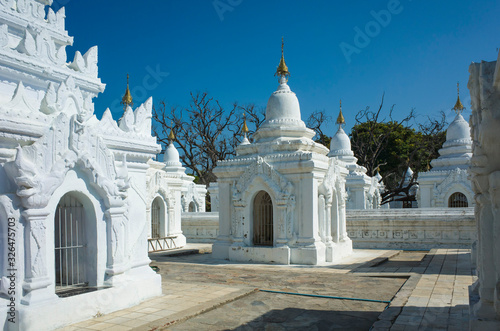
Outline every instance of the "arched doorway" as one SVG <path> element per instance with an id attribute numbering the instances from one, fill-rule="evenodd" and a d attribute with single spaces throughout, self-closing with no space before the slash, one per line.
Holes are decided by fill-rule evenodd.
<path id="1" fill-rule="evenodd" d="M 56 292 L 64 291 L 74 287 L 87 286 L 89 282 L 86 267 L 88 263 L 87 240 L 85 233 L 86 223 L 87 222 L 84 208 L 82 203 L 70 194 L 67 194 L 62 197 L 57 206 L 55 214 L 55 233 L 55 278 Z"/>
<path id="2" fill-rule="evenodd" d="M 467 198 L 463 193 L 459 192 L 455 192 L 449 197 L 448 202 L 448 207 L 453 208 L 457 208 L 468 207 L 468 202 Z"/>
<path id="3" fill-rule="evenodd" d="M 260 191 L 256 196 L 254 200 L 253 207 L 253 241 L 254 245 L 265 246 L 273 246 L 273 209 L 272 200 L 269 194 L 264 191 Z"/>
<path id="4" fill-rule="evenodd" d="M 160 197 L 156 197 L 153 201 L 151 208 L 151 238 L 155 239 L 161 237 L 162 212 L 161 203 L 162 203 Z"/>
<path id="5" fill-rule="evenodd" d="M 188 212 L 196 212 L 196 205 L 194 201 L 191 201 L 189 204 L 188 208 Z"/>

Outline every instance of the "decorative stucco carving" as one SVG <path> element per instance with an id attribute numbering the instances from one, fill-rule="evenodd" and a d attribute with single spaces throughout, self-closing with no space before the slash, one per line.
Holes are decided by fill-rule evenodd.
<path id="1" fill-rule="evenodd" d="M 498 194 L 500 185 L 500 150 L 497 145 L 500 138 L 500 52 L 497 61 L 491 62 L 472 63 L 469 68 L 470 76 L 468 86 L 471 94 L 472 114 L 470 119 L 471 135 L 473 139 L 473 152 L 470 171 L 476 203 L 475 210 L 478 230 L 477 255 L 472 258 L 477 261 L 478 280 L 473 287 L 475 294 L 479 297 L 479 301 L 471 302 L 471 329 L 500 329 L 500 297 L 499 293 L 500 285 L 500 265 L 499 261 L 500 247 L 500 241 L 496 238 L 500 237 L 500 216 L 498 208 L 500 204 L 500 194 Z"/>
<path id="2" fill-rule="evenodd" d="M 463 169 L 458 168 L 449 172 L 447 177 L 439 184 L 435 183 L 433 191 L 433 196 L 431 202 L 432 207 L 441 206 L 447 206 L 446 198 L 453 193 L 455 193 L 450 190 L 454 189 L 463 193 L 467 196 L 472 196 L 472 188 L 470 184 L 470 180 L 468 178 L 468 171 Z M 469 201 L 470 204 L 472 201 Z"/>
<path id="3" fill-rule="evenodd" d="M 256 177 L 262 177 L 266 183 L 272 190 L 275 195 L 277 205 L 286 205 L 293 191 L 293 184 L 273 168 L 273 166 L 266 162 L 262 157 L 258 157 L 255 162 L 249 165 L 238 181 L 234 183 L 233 188 L 232 197 L 235 205 L 243 207 L 248 203 L 245 199 L 242 199 L 242 194 L 246 192 L 248 188 L 254 181 Z"/>
<path id="4" fill-rule="evenodd" d="M 74 168 L 76 164 L 80 163 L 95 185 L 103 191 L 103 195 L 107 197 L 107 203 L 115 205 L 126 198 L 129 185 L 125 156 L 120 167 L 115 164 L 114 156 L 108 149 L 102 140 L 88 123 L 80 123 L 74 115 L 70 120 L 65 114 L 61 114 L 42 138 L 30 146 L 18 147 L 15 160 L 5 165 L 8 173 L 18 188 L 17 193 L 21 198 L 25 208 L 42 208 L 46 206 L 52 194 L 62 182 L 68 170 Z"/>

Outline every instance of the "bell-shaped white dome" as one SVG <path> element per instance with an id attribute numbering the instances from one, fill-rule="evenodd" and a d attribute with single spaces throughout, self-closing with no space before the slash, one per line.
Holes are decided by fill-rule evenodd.
<path id="1" fill-rule="evenodd" d="M 290 87 L 287 84 L 286 78 L 282 77 L 278 88 L 270 97 L 267 104 L 266 113 L 266 121 L 269 122 L 284 120 L 292 120 L 301 121 L 300 107 L 298 99 L 295 93 L 291 91 Z"/>
<path id="2" fill-rule="evenodd" d="M 432 171 L 451 170 L 458 168 L 465 169 L 469 167 L 472 156 L 472 142 L 469 125 L 464 119 L 461 114 L 458 114 L 448 128 L 446 135 L 446 140 L 439 152 L 440 156 L 436 159 L 431 161 Z"/>
<path id="3" fill-rule="evenodd" d="M 170 143 L 164 153 L 163 158 L 164 163 L 168 166 L 174 166 L 178 167 L 182 166 L 181 161 L 180 163 L 179 153 L 175 147 L 173 143 Z"/>
<path id="4" fill-rule="evenodd" d="M 336 134 L 332 137 L 330 144 L 330 151 L 329 156 L 341 156 L 348 155 L 352 157 L 353 153 L 351 149 L 351 144 L 350 140 L 348 136 L 342 128 L 343 127 L 339 127 L 339 129 Z"/>
<path id="5" fill-rule="evenodd" d="M 461 140 L 470 140 L 470 129 L 469 125 L 465 120 L 461 114 L 458 114 L 450 125 L 447 130 L 446 136 L 446 140 L 448 141 Z"/>

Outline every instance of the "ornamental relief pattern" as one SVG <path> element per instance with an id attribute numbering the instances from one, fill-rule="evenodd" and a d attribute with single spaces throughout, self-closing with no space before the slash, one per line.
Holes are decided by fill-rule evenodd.
<path id="1" fill-rule="evenodd" d="M 286 205 L 293 191 L 293 184 L 278 172 L 268 163 L 261 157 L 258 157 L 256 161 L 253 164 L 249 165 L 238 181 L 235 181 L 232 186 L 232 200 L 235 205 L 243 207 L 248 203 L 242 196 L 247 191 L 249 187 L 254 181 L 256 177 L 262 177 L 274 192 L 278 205 Z"/>
<path id="2" fill-rule="evenodd" d="M 86 123 L 80 123 L 75 115 L 70 120 L 65 114 L 61 114 L 47 131 L 45 135 L 32 145 L 16 148 L 17 153 L 14 161 L 6 163 L 5 168 L 7 173 L 18 187 L 17 193 L 25 208 L 42 208 L 47 205 L 53 193 L 62 183 L 67 172 L 79 164 L 91 179 L 92 183 L 102 192 L 108 206 L 113 205 L 123 205 L 129 186 L 128 170 L 125 155 L 120 166 L 115 164 L 114 156 L 97 135 L 94 129 Z"/>
<path id="3" fill-rule="evenodd" d="M 293 184 L 277 171 L 260 156 L 253 164 L 249 165 L 238 181 L 234 181 L 232 185 L 231 235 L 235 238 L 243 239 L 243 231 L 245 222 L 244 213 L 245 209 L 250 208 L 249 193 L 249 189 L 252 184 L 260 176 L 270 188 L 276 200 L 276 207 L 278 211 L 276 222 L 278 231 L 277 238 L 281 238 L 285 237 L 290 240 L 296 236 L 294 233 L 295 201 L 295 196 L 292 194 L 294 189 Z"/>

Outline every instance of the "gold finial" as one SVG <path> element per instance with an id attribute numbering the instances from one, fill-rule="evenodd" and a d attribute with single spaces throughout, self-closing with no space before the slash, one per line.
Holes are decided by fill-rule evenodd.
<path id="1" fill-rule="evenodd" d="M 285 77 L 286 78 L 290 76 L 290 73 L 284 59 L 284 39 L 282 36 L 282 44 L 281 49 L 282 53 L 281 58 L 279 65 L 275 74 L 275 76 L 281 77 Z"/>
<path id="2" fill-rule="evenodd" d="M 133 101 L 129 88 L 129 74 L 127 74 L 127 86 L 126 91 L 120 103 L 121 104 L 124 106 L 124 110 L 126 110 L 127 106 L 133 106 Z"/>
<path id="3" fill-rule="evenodd" d="M 451 109 L 454 110 L 457 114 L 457 115 L 461 113 L 465 108 L 461 102 L 460 100 L 459 93 L 459 82 L 457 82 L 457 100 L 455 106 Z"/>
<path id="4" fill-rule="evenodd" d="M 338 123 L 339 127 L 345 124 L 345 120 L 343 115 L 342 112 L 342 103 L 340 99 L 340 109 L 338 117 L 336 123 L 337 125 Z"/>
<path id="5" fill-rule="evenodd" d="M 246 121 L 246 118 L 245 113 L 243 113 L 244 121 L 242 128 L 242 131 L 245 135 L 246 137 L 246 135 L 249 131 Z"/>
<path id="6" fill-rule="evenodd" d="M 171 122 L 171 130 L 168 136 L 168 138 L 172 143 L 175 139 L 175 136 L 173 130 L 173 122 Z"/>

